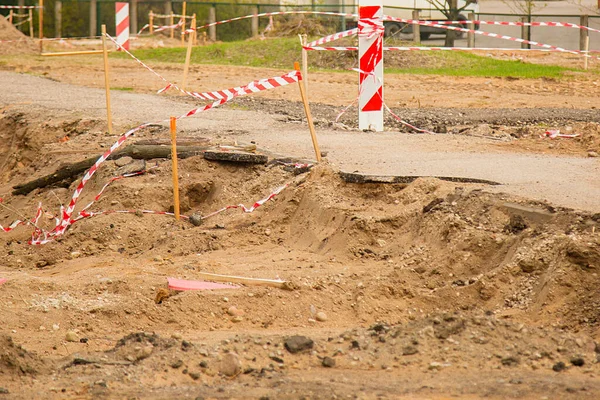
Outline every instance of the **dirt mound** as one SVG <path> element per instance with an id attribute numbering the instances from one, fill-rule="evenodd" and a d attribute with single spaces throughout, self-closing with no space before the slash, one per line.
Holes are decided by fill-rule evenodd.
<path id="1" fill-rule="evenodd" d="M 19 376 L 26 375 L 34 375 L 38 373 L 43 373 L 47 371 L 47 367 L 43 360 L 27 351 L 20 346 L 15 344 L 10 336 L 1 333 L 0 338 L 0 376 L 8 376 L 15 375 Z"/>
<path id="2" fill-rule="evenodd" d="M 13 26 L 4 16 L 0 15 L 0 54 L 6 55 L 11 54 L 34 54 L 37 52 L 36 47 L 32 39 L 25 35 Z"/>

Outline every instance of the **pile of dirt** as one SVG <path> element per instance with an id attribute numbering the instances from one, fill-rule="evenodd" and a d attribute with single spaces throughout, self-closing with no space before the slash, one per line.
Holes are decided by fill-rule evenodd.
<path id="1" fill-rule="evenodd" d="M 5 334 L 0 334 L 0 378 L 2 377 L 6 378 L 12 376 L 34 375 L 38 373 L 44 373 L 48 371 L 48 368 L 43 360 L 37 356 L 28 352 L 20 346 L 14 343 L 12 337 Z"/>
<path id="2" fill-rule="evenodd" d="M 34 54 L 38 52 L 32 39 L 25 35 L 13 26 L 4 16 L 0 15 L 0 54 L 6 55 L 11 54 Z"/>

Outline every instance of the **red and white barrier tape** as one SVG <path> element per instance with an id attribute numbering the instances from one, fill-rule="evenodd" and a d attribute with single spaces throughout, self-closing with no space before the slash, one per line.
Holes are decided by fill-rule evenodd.
<path id="1" fill-rule="evenodd" d="M 555 46 L 534 41 L 530 41 L 525 39 L 502 35 L 495 33 L 469 29 L 448 25 L 435 24 L 428 21 L 409 20 L 398 18 L 394 18 L 393 20 L 402 22 L 411 21 L 420 25 L 426 26 L 430 26 L 443 29 L 475 34 L 507 40 L 528 44 L 548 49 L 552 49 L 556 51 L 580 55 L 587 57 L 593 57 L 583 51 L 575 50 L 570 50 Z"/>
<path id="2" fill-rule="evenodd" d="M 354 28 L 346 31 L 336 33 L 322 38 L 306 44 L 304 48 L 311 47 L 315 47 L 330 42 L 346 37 L 352 36 L 358 34 L 358 28 Z"/>
<path id="3" fill-rule="evenodd" d="M 275 12 L 255 14 L 239 17 L 224 20 L 211 23 L 201 26 L 197 28 L 198 30 L 203 29 L 214 26 L 232 22 L 255 17 L 262 17 L 282 15 L 290 15 L 294 14 L 299 15 L 314 15 L 335 16 L 351 18 L 358 16 L 355 14 L 333 12 L 307 11 L 283 11 L 279 12 Z"/>
<path id="4" fill-rule="evenodd" d="M 140 60 L 131 53 L 118 44 L 114 38 L 107 34 L 107 38 L 137 62 L 167 84 L 164 88 L 160 89 L 157 93 L 162 93 L 172 88 L 197 99 L 212 101 L 218 100 L 219 101 L 223 100 L 228 101 L 235 97 L 247 94 L 275 88 L 297 82 L 302 79 L 300 72 L 293 71 L 278 77 L 269 78 L 257 80 L 246 85 L 220 91 L 204 92 L 195 92 L 187 91 L 182 89 L 159 74 L 146 64 Z M 212 108 L 216 105 L 210 105 L 206 107 Z"/>
<path id="5" fill-rule="evenodd" d="M 0 9 L 37 9 L 42 8 L 44 7 L 34 6 L 23 6 L 5 5 L 0 5 Z"/>
<path id="6" fill-rule="evenodd" d="M 242 204 L 226 206 L 214 212 L 202 217 L 202 219 L 206 219 L 210 217 L 214 216 L 227 210 L 232 209 L 240 208 L 246 213 L 251 213 L 258 208 L 268 201 L 272 199 L 282 191 L 289 186 L 286 184 L 277 188 L 270 194 L 266 197 L 254 203 L 251 207 L 247 208 Z"/>
<path id="7" fill-rule="evenodd" d="M 150 125 L 169 121 L 167 119 L 153 123 L 145 123 L 128 131 L 119 138 L 94 164 L 86 173 L 76 188 L 69 204 L 66 209 L 61 207 L 61 215 L 57 222 L 56 226 L 53 230 L 49 232 L 42 230 L 36 229 L 35 235 L 30 242 L 32 244 L 44 244 L 64 234 L 68 227 L 74 223 L 82 214 L 75 218 L 72 217 L 78 200 L 86 184 L 93 176 L 103 162 L 126 141 L 127 138 L 136 132 Z M 186 118 L 196 114 L 218 106 L 236 97 L 263 90 L 267 90 L 276 87 L 286 85 L 290 83 L 297 82 L 301 79 L 301 75 L 299 71 L 293 71 L 281 77 L 260 80 L 241 87 L 237 90 L 230 89 L 229 96 L 208 105 L 191 110 L 176 119 Z M 244 211 L 250 212 L 255 208 L 271 197 L 258 202 L 250 210 L 244 207 Z M 268 82 L 269 84 L 265 84 L 258 86 L 255 82 Z M 228 207 L 229 208 L 236 208 L 240 205 Z M 41 207 L 37 214 L 41 214 Z M 88 205 L 84 210 L 90 206 Z"/>
<path id="8" fill-rule="evenodd" d="M 413 46 L 411 47 L 393 46 L 383 47 L 383 51 L 470 51 L 474 52 L 479 51 L 495 51 L 518 52 L 564 52 L 563 50 L 547 49 L 533 49 L 511 48 L 477 48 L 455 47 L 419 47 Z M 341 47 L 312 47 L 304 46 L 303 48 L 307 50 L 318 51 L 357 51 L 358 47 L 353 46 Z M 599 53 L 600 51 L 593 50 L 586 53 Z"/>
<path id="9" fill-rule="evenodd" d="M 165 26 L 153 25 L 153 33 L 155 33 L 163 31 L 170 29 L 175 29 L 182 26 L 184 21 L 182 19 L 176 24 Z M 139 35 L 145 30 L 149 28 L 150 26 L 149 24 L 145 24 L 138 32 L 137 35 Z"/>
<path id="10" fill-rule="evenodd" d="M 419 128 L 405 121 L 399 117 L 399 116 L 392 112 L 392 111 L 384 102 L 384 106 L 387 111 L 397 120 L 402 124 L 418 132 L 423 133 L 431 134 L 435 134 L 437 133 L 428 130 Z"/>
<path id="11" fill-rule="evenodd" d="M 468 24 L 481 25 L 513 26 L 550 27 L 563 27 L 591 31 L 589 32 L 600 32 L 600 30 L 583 25 L 581 25 L 563 22 L 536 22 L 504 21 L 464 20 L 450 21 L 446 20 L 442 21 L 420 20 L 401 20 L 403 19 L 388 16 L 384 16 L 384 21 L 392 21 L 403 22 L 409 24 L 417 24 L 423 21 L 440 25 L 461 25 L 463 26 Z"/>

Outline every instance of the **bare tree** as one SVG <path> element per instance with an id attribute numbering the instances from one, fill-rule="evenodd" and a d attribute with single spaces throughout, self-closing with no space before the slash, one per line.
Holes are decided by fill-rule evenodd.
<path id="1" fill-rule="evenodd" d="M 444 15 L 448 20 L 455 21 L 459 19 L 459 15 L 471 4 L 476 2 L 476 0 L 466 0 L 464 5 L 458 8 L 458 0 L 426 0 L 430 3 Z M 448 29 L 446 33 L 445 44 L 446 47 L 453 47 L 456 36 L 456 31 Z"/>
<path id="2" fill-rule="evenodd" d="M 502 2 L 510 8 L 514 13 L 519 14 L 524 14 L 530 16 L 536 11 L 540 10 L 547 6 L 547 3 L 536 0 L 502 0 Z"/>

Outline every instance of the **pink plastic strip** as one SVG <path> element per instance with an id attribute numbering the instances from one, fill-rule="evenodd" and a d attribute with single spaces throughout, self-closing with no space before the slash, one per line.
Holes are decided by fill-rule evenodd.
<path id="1" fill-rule="evenodd" d="M 203 290 L 226 289 L 238 289 L 240 286 L 233 285 L 202 281 L 196 281 L 184 280 L 173 278 L 167 278 L 168 282 L 168 287 L 169 289 L 185 291 L 183 290 Z"/>

